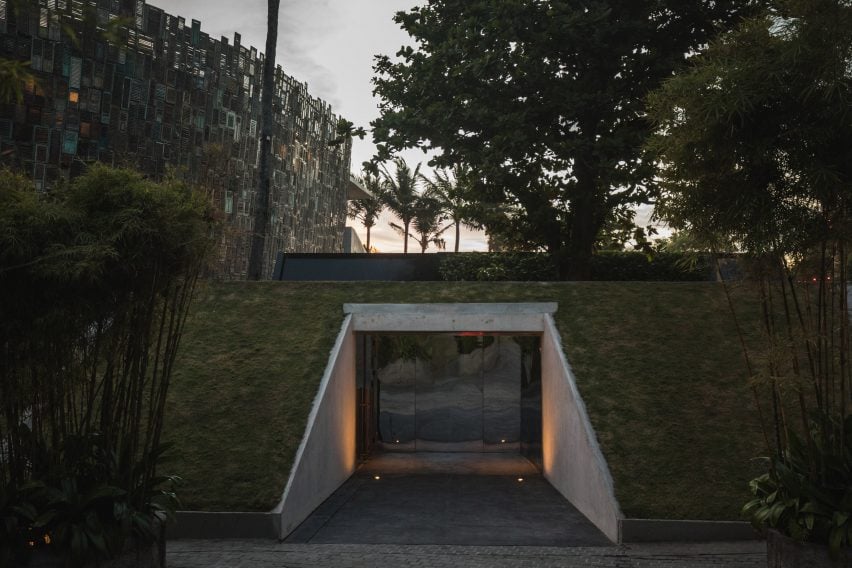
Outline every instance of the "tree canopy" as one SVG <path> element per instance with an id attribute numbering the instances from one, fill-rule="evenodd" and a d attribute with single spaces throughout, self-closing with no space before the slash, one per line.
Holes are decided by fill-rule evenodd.
<path id="1" fill-rule="evenodd" d="M 670 80 L 650 98 L 652 114 L 658 124 L 658 135 L 651 144 L 664 164 L 660 213 L 673 227 L 686 229 L 707 240 L 720 238 L 748 251 L 790 253 L 803 250 L 826 237 L 828 228 L 836 231 L 845 228 L 852 171 L 852 73 L 852 8 L 837 0 L 777 1 L 773 10 L 722 37 L 693 62 L 689 70 Z"/>
<path id="2" fill-rule="evenodd" d="M 440 205 L 442 211 L 451 222 L 455 230 L 454 252 L 459 252 L 460 240 L 460 229 L 462 225 L 476 229 L 481 227 L 477 219 L 480 213 L 474 205 L 470 202 L 472 181 L 472 173 L 462 165 L 457 165 L 450 170 L 436 170 L 432 178 L 420 175 L 426 188 L 424 195 L 436 200 Z"/>
<path id="3" fill-rule="evenodd" d="M 409 227 L 418 210 L 418 200 L 420 195 L 418 191 L 421 164 L 419 162 L 412 171 L 403 158 L 399 157 L 394 160 L 394 171 L 392 175 L 383 165 L 382 174 L 384 179 L 382 201 L 402 222 L 402 226 L 390 225 L 404 237 L 404 253 L 408 252 Z"/>
<path id="4" fill-rule="evenodd" d="M 852 378 L 848 297 L 852 168 L 852 10 L 848 0 L 775 0 L 767 12 L 718 39 L 694 61 L 689 71 L 670 80 L 651 99 L 653 116 L 658 120 L 658 135 L 652 144 L 663 164 L 664 190 L 660 212 L 672 224 L 707 242 L 731 243 L 747 253 L 749 272 L 757 282 L 765 347 L 754 356 L 746 342 L 742 343 L 759 414 L 772 417 L 763 427 L 772 456 L 765 474 L 749 482 L 754 498 L 742 510 L 754 522 L 800 540 L 828 544 L 835 553 L 852 542 L 852 490 L 852 417 L 849 406 Z"/>
<path id="5" fill-rule="evenodd" d="M 384 190 L 384 182 L 379 177 L 368 172 L 364 172 L 363 176 L 358 179 L 372 196 L 355 200 L 348 201 L 348 216 L 349 218 L 361 221 L 366 230 L 366 242 L 365 247 L 368 253 L 371 251 L 371 230 L 381 214 L 384 208 L 384 204 L 382 201 Z"/>
<path id="6" fill-rule="evenodd" d="M 428 0 L 425 5 L 395 14 L 395 21 L 416 41 L 415 47 L 402 47 L 394 57 L 376 57 L 375 93 L 381 97 L 381 117 L 372 123 L 381 161 L 400 148 L 415 147 L 437 150 L 436 166 L 466 163 L 479 174 L 478 201 L 502 205 L 501 213 L 488 220 L 488 232 L 506 234 L 529 249 L 547 249 L 559 262 L 563 276 L 582 278 L 588 276 L 588 262 L 596 238 L 610 211 L 624 205 L 648 201 L 654 170 L 641 151 L 650 129 L 644 113 L 644 96 L 681 65 L 687 54 L 699 49 L 720 31 L 728 28 L 751 3 L 732 0 L 598 0 L 594 2 L 498 0 Z"/>

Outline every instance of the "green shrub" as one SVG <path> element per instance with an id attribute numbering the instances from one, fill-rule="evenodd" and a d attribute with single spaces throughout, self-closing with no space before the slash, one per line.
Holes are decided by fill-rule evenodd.
<path id="1" fill-rule="evenodd" d="M 603 281 L 702 281 L 711 279 L 710 257 L 706 255 L 693 258 L 688 255 L 676 253 L 657 253 L 651 260 L 642 252 L 629 251 L 625 252 L 602 252 L 593 256 L 591 265 L 592 280 Z M 541 253 L 475 253 L 442 254 L 439 270 L 443 279 L 449 281 L 552 281 L 558 279 L 555 267 L 548 255 Z"/>
<path id="2" fill-rule="evenodd" d="M 443 279 L 447 281 L 549 281 L 556 280 L 556 272 L 553 264 L 547 255 L 532 253 L 457 253 L 442 255 L 440 262 L 439 271 Z"/>
<path id="3" fill-rule="evenodd" d="M 607 251 L 598 253 L 592 257 L 592 280 L 603 281 L 702 281 L 711 279 L 710 256 L 700 256 L 696 258 L 686 254 L 658 252 L 651 259 L 644 253 L 632 251 L 618 252 L 611 252 Z"/>
<path id="4" fill-rule="evenodd" d="M 25 178 L 0 170 L 0 324 L 0 545 L 0 565 L 24 557 L 32 546 L 46 546 L 75 565 L 107 558 L 119 552 L 127 538 L 152 539 L 171 499 L 156 471 L 163 447 L 160 441 L 165 403 L 172 367 L 196 278 L 208 252 L 210 223 L 205 201 L 177 181 L 153 182 L 132 171 L 92 166 L 87 173 L 52 194 L 38 195 Z"/>

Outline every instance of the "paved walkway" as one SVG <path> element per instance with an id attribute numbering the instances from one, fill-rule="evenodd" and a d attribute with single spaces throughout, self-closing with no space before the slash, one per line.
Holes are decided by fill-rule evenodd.
<path id="1" fill-rule="evenodd" d="M 529 463 L 518 456 L 449 455 L 381 455 L 362 468 L 284 542 L 265 540 L 180 540 L 167 542 L 167 567 L 172 568 L 296 568 L 307 567 L 352 568 L 511 568 L 573 568 L 762 568 L 766 566 L 765 543 L 755 541 L 700 544 L 674 543 L 614 546 L 542 478 Z"/>
<path id="2" fill-rule="evenodd" d="M 244 540 L 214 541 L 183 540 L 167 542 L 167 564 L 169 568 L 299 568 L 304 567 L 361 568 L 433 567 L 438 568 L 557 568 L 587 567 L 596 568 L 761 568 L 766 566 L 765 544 L 761 542 L 694 544 L 665 544 L 567 548 L 510 546 L 371 545 L 335 544 L 299 544 Z"/>
<path id="3" fill-rule="evenodd" d="M 329 544 L 524 546 L 604 546 L 612 544 L 593 524 L 565 499 L 539 474 L 520 476 L 433 474 L 375 474 L 360 471 L 345 483 L 286 539 L 292 543 Z"/>

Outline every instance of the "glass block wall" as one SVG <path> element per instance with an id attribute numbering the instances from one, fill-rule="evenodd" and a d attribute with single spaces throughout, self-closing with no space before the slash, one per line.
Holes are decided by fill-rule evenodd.
<path id="1" fill-rule="evenodd" d="M 253 220 L 259 149 L 259 122 L 263 56 L 255 48 L 242 45 L 240 35 L 215 39 L 203 32 L 199 21 L 171 15 L 140 0 L 0 0 L 0 57 L 30 61 L 37 80 L 25 85 L 23 101 L 0 104 L 0 163 L 28 172 L 38 190 L 49 190 L 62 180 L 75 177 L 92 161 L 136 168 L 157 179 L 172 172 L 204 190 L 223 222 L 216 236 L 217 250 L 209 273 L 216 278 L 233 279 L 245 278 Z M 271 273 L 276 252 L 342 252 L 351 149 L 350 142 L 331 147 L 338 119 L 328 104 L 308 93 L 307 85 L 285 74 L 277 67 L 269 234 L 266 245 L 266 274 Z"/>

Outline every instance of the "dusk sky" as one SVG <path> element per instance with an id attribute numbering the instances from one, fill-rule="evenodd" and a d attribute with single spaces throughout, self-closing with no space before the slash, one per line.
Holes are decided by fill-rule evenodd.
<path id="1" fill-rule="evenodd" d="M 330 103 L 336 113 L 365 128 L 378 115 L 377 100 L 372 97 L 372 63 L 374 54 L 394 54 L 402 44 L 409 44 L 409 38 L 392 20 L 394 12 L 418 5 L 417 0 L 282 0 L 280 10 L 277 61 L 289 75 L 308 83 L 310 94 Z M 260 51 L 265 51 L 267 0 L 244 0 L 238 3 L 231 0 L 149 0 L 155 5 L 174 15 L 200 20 L 202 30 L 216 38 L 224 35 L 232 40 L 234 32 L 241 33 L 241 44 L 254 46 Z M 402 237 L 387 226 L 393 216 L 387 215 L 372 230 L 372 243 L 382 252 L 402 252 Z M 373 157 L 374 147 L 368 137 L 365 141 L 354 140 L 352 159 L 353 172 L 358 173 L 361 162 Z M 464 231 L 460 250 L 486 250 L 486 240 L 483 233 Z M 428 159 L 422 152 L 413 151 L 403 154 L 411 166 Z M 451 228 L 445 233 L 448 251 L 453 249 L 453 232 Z M 357 224 L 357 229 L 362 242 L 366 240 L 364 228 Z M 409 248 L 417 246 L 411 240 Z"/>

